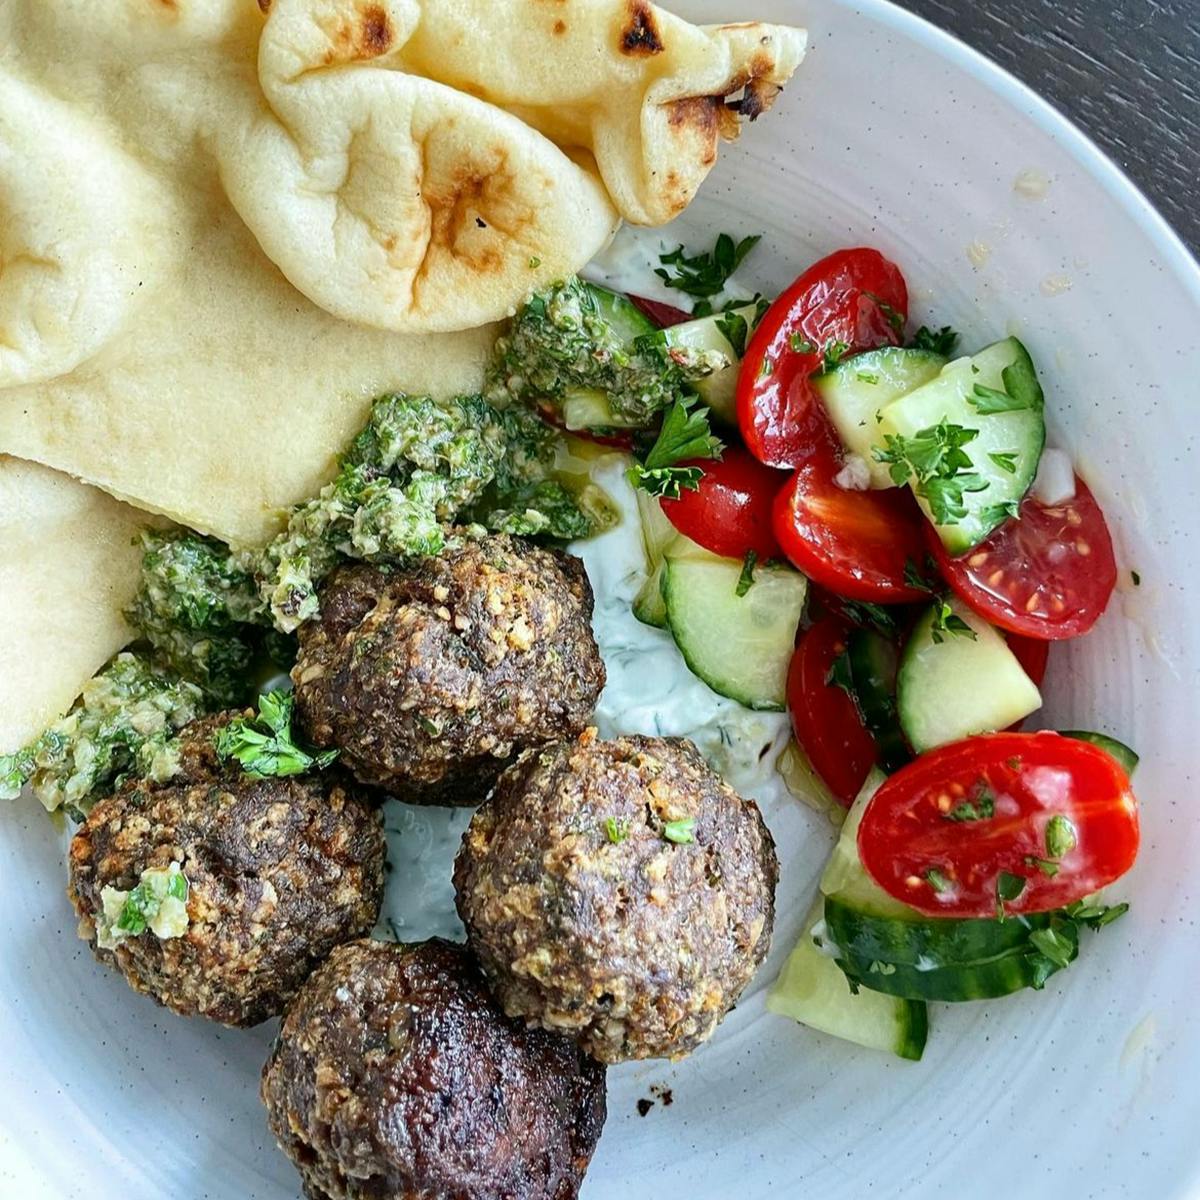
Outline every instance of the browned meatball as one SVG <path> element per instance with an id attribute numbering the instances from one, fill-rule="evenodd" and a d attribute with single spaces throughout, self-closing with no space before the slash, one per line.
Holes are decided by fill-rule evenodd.
<path id="1" fill-rule="evenodd" d="M 569 1200 L 576 1197 L 605 1120 L 605 1070 L 564 1037 L 510 1022 L 495 1004 L 465 949 L 437 939 L 413 946 L 363 941 L 340 947 L 304 987 L 289 1010 L 263 1073 L 262 1094 L 272 1132 L 301 1172 L 306 1194 L 314 1200 Z"/>
<path id="2" fill-rule="evenodd" d="M 523 748 L 580 732 L 590 720 L 606 675 L 590 626 L 593 596 L 581 561 L 571 556 L 498 535 L 465 542 L 459 547 L 394 574 L 363 564 L 338 570 L 321 592 L 321 618 L 300 628 L 300 654 L 293 670 L 298 715 L 309 739 L 319 747 L 340 747 L 342 763 L 360 779 L 410 801 L 450 804 L 478 804 L 503 767 Z"/>
<path id="3" fill-rule="evenodd" d="M 577 1036 L 586 1050 L 603 1061 L 686 1055 L 709 1037 L 766 957 L 771 935 L 778 868 L 773 843 L 755 804 L 742 799 L 709 768 L 690 741 L 635 736 L 600 742 L 590 730 L 577 740 L 525 753 L 502 777 L 491 799 L 472 817 L 455 865 L 457 908 L 485 973 L 508 1013 Z"/>
<path id="4" fill-rule="evenodd" d="M 232 714 L 197 721 L 183 730 L 182 771 L 165 785 L 136 780 L 96 805 L 71 842 L 69 895 L 80 917 L 80 931 L 100 960 L 118 968 L 132 986 L 182 1015 L 200 1014 L 229 1025 L 252 1025 L 281 1012 L 297 989 L 334 946 L 368 932 L 377 918 L 383 892 L 385 843 L 381 817 L 337 771 L 296 777 L 253 779 L 218 763 L 211 743 L 215 732 Z M 120 893 L 134 893 L 147 870 L 161 879 L 174 863 L 186 879 L 186 928 L 161 938 L 151 927 L 135 934 L 117 930 L 115 944 L 103 949 L 99 941 L 114 941 L 111 914 L 105 914 L 105 900 L 120 906 Z"/>

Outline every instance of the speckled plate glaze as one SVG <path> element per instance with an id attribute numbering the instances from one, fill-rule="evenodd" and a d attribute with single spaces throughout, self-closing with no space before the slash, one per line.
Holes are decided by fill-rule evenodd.
<path id="1" fill-rule="evenodd" d="M 1087 945 L 1084 958 L 1039 995 L 935 1011 L 925 1061 L 912 1065 L 853 1048 L 765 1014 L 762 994 L 795 936 L 832 834 L 822 818 L 778 797 L 764 805 L 781 851 L 780 911 L 772 960 L 710 1046 L 685 1063 L 633 1065 L 610 1072 L 610 1120 L 583 1193 L 588 1200 L 927 1197 L 1183 1198 L 1200 1190 L 1200 1021 L 1194 1020 L 1200 948 L 1195 929 L 1200 817 L 1193 811 L 1200 654 L 1193 589 L 1200 578 L 1197 381 L 1200 377 L 1200 271 L 1142 197 L 1089 142 L 1031 93 L 935 29 L 880 1 L 680 0 L 673 6 L 694 20 L 754 17 L 803 22 L 812 30 L 812 55 L 774 113 L 728 150 L 678 235 L 700 241 L 721 229 L 766 233 L 748 282 L 777 289 L 817 256 L 842 244 L 873 243 L 904 265 L 919 318 L 954 323 L 978 344 L 1014 330 L 1029 343 L 1046 381 L 1053 438 L 1073 452 L 1108 510 L 1126 567 L 1138 569 L 1144 585 L 1122 592 L 1092 638 L 1052 655 L 1046 720 L 1116 732 L 1141 751 L 1142 861 L 1120 890 L 1134 902 L 1129 916 Z M 272 1027 L 236 1033 L 165 1014 L 90 959 L 64 897 L 63 839 L 26 804 L 0 822 L 0 1197 L 65 1200 L 287 1200 L 298 1195 L 297 1177 L 267 1136 L 256 1088 Z M 402 937 L 450 927 L 448 861 L 466 816 L 394 810 L 395 874 L 402 877 L 389 910 Z M 612 726 L 653 720 L 644 705 L 605 714 Z M 660 1096 L 642 1117 L 636 1102 Z"/>

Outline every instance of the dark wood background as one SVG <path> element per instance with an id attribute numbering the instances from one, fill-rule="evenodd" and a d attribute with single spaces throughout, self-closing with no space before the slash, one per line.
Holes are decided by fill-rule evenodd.
<path id="1" fill-rule="evenodd" d="M 1200 0 L 898 0 L 904 6 L 949 31 L 1002 65 L 1067 114 L 1122 166 L 1195 252 L 1200 254 Z"/>

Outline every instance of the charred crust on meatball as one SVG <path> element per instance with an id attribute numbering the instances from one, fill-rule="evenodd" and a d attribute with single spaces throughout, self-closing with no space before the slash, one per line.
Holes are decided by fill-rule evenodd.
<path id="1" fill-rule="evenodd" d="M 568 1039 L 509 1020 L 494 1003 L 466 949 L 437 939 L 415 945 L 360 941 L 340 947 L 306 984 L 289 1010 L 263 1072 L 261 1091 L 272 1132 L 300 1170 L 307 1195 L 322 1200 L 425 1200 L 436 1196 L 464 1200 L 574 1200 L 605 1120 L 605 1070 Z"/>
<path id="2" fill-rule="evenodd" d="M 164 784 L 135 779 L 96 804 L 70 842 L 68 894 L 79 916 L 79 931 L 101 961 L 118 969 L 133 987 L 182 1015 L 202 1015 L 229 1025 L 250 1026 L 279 1013 L 310 973 L 336 945 L 361 936 L 374 926 L 382 899 L 386 848 L 381 816 L 355 784 L 337 770 L 302 776 L 254 779 L 217 759 L 212 739 L 235 712 L 193 721 L 181 734 L 180 772 Z M 105 887 L 132 891 L 145 870 L 168 868 L 176 862 L 188 880 L 187 929 L 180 937 L 160 939 L 151 930 L 122 940 L 113 950 L 98 947 L 96 926 Z"/>
<path id="3" fill-rule="evenodd" d="M 580 732 L 590 719 L 606 676 L 590 625 L 593 597 L 582 563 L 570 555 L 501 535 L 463 541 L 442 555 L 395 572 L 364 564 L 342 567 L 329 578 L 321 594 L 321 618 L 300 628 L 300 654 L 292 673 L 299 723 L 312 745 L 340 749 L 340 761 L 363 783 L 380 786 L 401 799 L 426 803 L 477 804 L 503 768 L 524 748 Z"/>
<path id="4" fill-rule="evenodd" d="M 577 1036 L 586 1050 L 603 1061 L 685 1055 L 709 1037 L 762 963 L 770 944 L 778 867 L 772 839 L 755 804 L 742 798 L 710 769 L 687 740 L 638 737 L 599 741 L 590 730 L 581 737 L 525 753 L 501 778 L 491 798 L 476 812 L 464 836 L 454 875 L 458 910 L 486 976 L 508 1014 Z"/>

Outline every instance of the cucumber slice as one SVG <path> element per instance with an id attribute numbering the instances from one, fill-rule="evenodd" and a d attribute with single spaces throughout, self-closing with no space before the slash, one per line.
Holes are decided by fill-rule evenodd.
<path id="1" fill-rule="evenodd" d="M 730 366 L 690 385 L 717 417 L 729 426 L 736 426 L 735 393 L 740 363 L 746 343 L 760 316 L 759 306 L 751 304 L 654 332 L 653 337 L 671 346 L 700 351 L 718 351 L 732 360 Z"/>
<path id="2" fill-rule="evenodd" d="M 820 897 L 803 924 L 804 931 L 766 997 L 768 1011 L 792 1019 L 817 1030 L 867 1048 L 887 1051 L 914 1061 L 921 1059 L 928 1029 L 927 1006 L 921 1002 L 895 998 L 865 988 L 852 993 L 847 977 L 834 959 L 819 949 L 813 928 L 823 917 L 823 903 Z"/>
<path id="3" fill-rule="evenodd" d="M 741 597 L 736 591 L 742 570 L 742 562 L 673 546 L 666 556 L 662 592 L 665 601 L 668 626 L 689 668 L 716 692 L 754 709 L 780 711 L 785 707 L 786 676 L 807 591 L 807 579 L 787 565 L 772 562 L 757 567 L 752 587 Z"/>
<path id="4" fill-rule="evenodd" d="M 1062 736 L 1073 738 L 1091 743 L 1106 751 L 1120 764 L 1128 775 L 1132 777 L 1141 757 L 1129 746 L 1112 737 L 1098 732 L 1073 730 L 1075 731 L 1061 731 Z"/>
<path id="5" fill-rule="evenodd" d="M 599 313 L 609 324 L 618 338 L 624 343 L 630 343 L 639 337 L 658 332 L 658 326 L 624 295 L 597 284 L 585 282 L 584 286 L 591 296 Z"/>
<path id="6" fill-rule="evenodd" d="M 869 989 L 904 998 L 955 1002 L 999 997 L 1029 987 L 1040 987 L 1058 968 L 1037 956 L 1029 935 L 1050 925 L 1049 913 L 1007 918 L 1004 922 L 994 919 L 936 919 L 913 913 L 913 920 L 878 914 L 846 892 L 825 898 L 826 935 L 838 949 L 843 971 Z M 1070 950 L 1069 961 L 1073 961 L 1078 952 L 1077 941 Z"/>
<path id="7" fill-rule="evenodd" d="M 851 678 L 859 710 L 878 747 L 880 765 L 889 773 L 897 770 L 912 759 L 899 722 L 895 698 L 897 674 L 897 652 L 893 643 L 873 630 L 857 629 L 848 637 L 847 648 Z"/>
<path id="8" fill-rule="evenodd" d="M 1045 441 L 1042 391 L 1029 353 L 1016 338 L 993 344 L 971 358 L 962 358 L 947 365 L 937 377 L 887 406 L 882 412 L 879 433 L 909 439 L 944 422 L 979 431 L 977 437 L 962 449 L 972 462 L 971 470 L 987 485 L 981 490 L 963 494 L 966 515 L 956 523 L 937 525 L 928 500 L 918 494 L 919 503 L 934 524 L 949 554 L 965 554 L 1004 521 L 1025 495 L 1034 480 Z M 1012 401 L 1026 406 L 1016 411 L 981 413 L 976 406 L 990 403 L 976 388 L 1006 393 Z"/>
<path id="9" fill-rule="evenodd" d="M 887 465 L 874 460 L 872 450 L 883 443 L 879 430 L 878 414 L 895 400 L 935 378 L 946 364 L 946 358 L 928 351 L 889 347 L 855 356 L 843 362 L 831 371 L 814 379 L 814 386 L 846 449 L 869 464 L 871 488 L 890 488 L 895 486 Z"/>
<path id="10" fill-rule="evenodd" d="M 939 600 L 919 619 L 903 651 L 897 681 L 897 702 L 901 727 L 916 753 L 975 734 L 1004 729 L 1029 715 L 1041 705 L 1041 695 L 999 633 L 958 601 L 950 603 L 951 615 L 967 625 L 975 637 L 947 630 L 935 633 L 935 619 L 942 605 Z"/>
<path id="11" fill-rule="evenodd" d="M 587 388 L 573 388 L 565 391 L 561 410 L 563 423 L 567 431 L 597 431 L 607 429 L 641 428 L 641 423 L 614 413 L 607 394 L 599 389 Z"/>
<path id="12" fill-rule="evenodd" d="M 666 607 L 662 594 L 662 581 L 664 574 L 664 556 L 667 549 L 675 543 L 685 543 L 702 555 L 704 551 L 678 531 L 666 516 L 658 499 L 638 489 L 635 494 L 641 525 L 643 546 L 647 565 L 647 578 L 633 601 L 632 610 L 636 618 L 644 624 L 663 629 L 667 628 Z"/>

